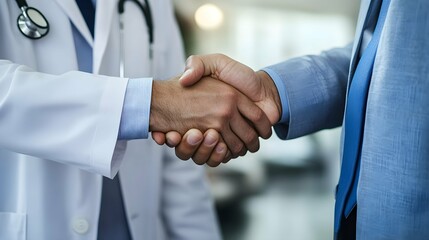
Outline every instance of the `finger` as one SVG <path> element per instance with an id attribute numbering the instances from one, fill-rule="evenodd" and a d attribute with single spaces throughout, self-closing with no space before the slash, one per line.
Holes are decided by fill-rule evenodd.
<path id="1" fill-rule="evenodd" d="M 232 157 L 231 153 L 228 149 L 222 162 L 222 163 L 226 163 L 230 161 Z"/>
<path id="2" fill-rule="evenodd" d="M 244 117 L 238 113 L 231 119 L 230 125 L 232 130 L 240 139 L 245 145 L 247 149 L 251 152 L 255 152 L 260 149 L 259 148 L 259 140 L 257 132 L 254 129 L 249 123 L 246 119 L 242 118 Z M 242 156 L 246 153 L 244 151 L 244 154 L 239 156 Z"/>
<path id="3" fill-rule="evenodd" d="M 230 126 L 226 126 L 222 132 L 221 133 L 224 140 L 230 152 L 233 157 L 243 156 L 247 150 L 245 147 L 245 145 L 235 133 L 231 130 Z"/>
<path id="4" fill-rule="evenodd" d="M 194 153 L 198 148 L 200 144 L 203 140 L 203 135 L 199 130 L 195 129 L 192 129 L 185 133 L 185 134 L 182 139 L 182 140 L 179 145 L 175 148 L 175 152 L 177 157 L 183 160 L 187 160 L 191 158 L 194 154 Z"/>
<path id="5" fill-rule="evenodd" d="M 166 137 L 164 133 L 160 132 L 152 132 L 152 137 L 155 142 L 159 145 L 164 145 L 166 142 Z"/>
<path id="6" fill-rule="evenodd" d="M 171 132 L 166 133 L 165 138 L 166 136 L 166 144 L 170 147 L 176 147 L 181 142 L 182 138 L 182 137 L 179 133 L 175 131 L 171 131 Z"/>
<path id="7" fill-rule="evenodd" d="M 227 147 L 225 143 L 224 143 L 222 139 L 220 139 L 213 151 L 208 161 L 207 160 L 207 165 L 212 166 L 218 166 L 223 161 L 225 156 L 227 152 Z"/>
<path id="8" fill-rule="evenodd" d="M 243 96 L 238 99 L 238 103 L 237 105 L 240 113 L 248 120 L 252 123 L 259 136 L 260 136 L 265 139 L 269 138 L 272 134 L 271 124 L 269 119 L 263 111 L 255 104 L 249 99 L 247 97 Z"/>
<path id="9" fill-rule="evenodd" d="M 205 132 L 203 141 L 200 145 L 198 149 L 197 149 L 192 157 L 193 161 L 197 164 L 200 165 L 204 164 L 209 160 L 212 153 L 220 139 L 220 135 L 216 130 L 210 129 Z"/>

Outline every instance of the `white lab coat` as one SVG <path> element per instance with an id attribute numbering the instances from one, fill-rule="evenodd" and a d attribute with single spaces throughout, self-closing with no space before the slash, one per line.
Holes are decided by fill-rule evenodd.
<path id="1" fill-rule="evenodd" d="M 27 39 L 17 29 L 16 20 L 20 12 L 14 0 L 0 0 L 0 239 L 10 240 L 15 239 L 96 239 L 102 187 L 102 176 L 113 177 L 119 169 L 125 208 L 133 239 L 220 239 L 203 170 L 190 162 L 183 162 L 175 158 L 171 151 L 155 145 L 151 140 L 129 141 L 127 150 L 124 142 L 116 142 L 127 79 L 106 76 L 119 76 L 119 37 L 117 0 L 100 0 L 97 6 L 94 41 L 74 0 L 28 0 L 28 4 L 40 10 L 50 22 L 50 32 L 45 38 L 38 40 Z M 146 25 L 141 12 L 129 0 L 126 4 L 125 23 L 125 55 L 126 77 L 151 77 L 163 79 L 179 74 L 183 67 L 182 43 L 174 18 L 172 6 L 169 0 L 151 1 L 155 30 L 153 70 L 151 75 L 148 60 L 148 45 Z M 93 70 L 95 75 L 75 71 L 78 67 L 70 20 L 93 47 Z"/>

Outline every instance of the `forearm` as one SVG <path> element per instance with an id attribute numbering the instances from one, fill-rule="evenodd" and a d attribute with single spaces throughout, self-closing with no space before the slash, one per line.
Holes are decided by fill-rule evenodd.
<path id="1" fill-rule="evenodd" d="M 277 134 L 284 139 L 296 138 L 323 129 L 336 127 L 341 125 L 343 116 L 349 65 L 351 53 L 351 46 L 344 48 L 327 51 L 318 56 L 308 56 L 292 59 L 279 64 L 267 67 L 281 79 L 285 87 L 288 102 L 282 105 L 283 109 L 287 107 L 289 112 L 289 122 L 279 122 L 275 127 Z"/>
<path id="2" fill-rule="evenodd" d="M 15 152 L 78 166 L 84 169 L 110 176 L 112 158 L 117 140 L 119 125 L 127 80 L 125 79 L 102 76 L 97 76 L 80 72 L 70 72 L 60 75 L 52 75 L 36 72 L 26 67 L 0 60 L 0 147 Z"/>

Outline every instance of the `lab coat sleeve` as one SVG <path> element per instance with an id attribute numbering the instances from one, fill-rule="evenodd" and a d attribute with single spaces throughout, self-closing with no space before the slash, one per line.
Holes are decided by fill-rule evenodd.
<path id="1" fill-rule="evenodd" d="M 287 103 L 282 103 L 282 109 L 288 108 L 289 112 L 289 118 L 288 122 L 279 122 L 274 128 L 278 136 L 282 139 L 292 139 L 324 129 L 333 128 L 341 125 L 343 117 L 348 76 L 352 47 L 353 46 L 349 45 L 345 47 L 333 49 L 324 52 L 317 56 L 306 56 L 289 60 L 266 68 L 280 77 L 283 83 L 287 98 Z"/>
<path id="2" fill-rule="evenodd" d="M 221 239 L 217 221 L 214 211 L 213 201 L 210 193 L 205 170 L 203 166 L 199 166 L 191 161 L 184 162 L 176 158 L 170 148 L 166 150 L 164 160 L 163 178 L 162 205 L 160 208 L 165 222 L 168 239 L 175 240 L 217 240 Z"/>
<path id="3" fill-rule="evenodd" d="M 124 97 L 128 79 L 92 75 L 81 72 L 70 72 L 60 75 L 53 75 L 36 72 L 27 67 L 15 64 L 5 60 L 0 60 L 0 147 L 15 152 L 75 166 L 88 171 L 111 177 L 115 175 L 118 170 L 125 146 L 125 142 L 118 142 L 117 139 Z"/>

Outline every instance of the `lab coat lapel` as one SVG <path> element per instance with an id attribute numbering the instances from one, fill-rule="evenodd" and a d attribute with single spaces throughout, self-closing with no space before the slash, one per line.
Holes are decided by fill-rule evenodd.
<path id="1" fill-rule="evenodd" d="M 93 50 L 93 73 L 99 73 L 100 68 L 102 59 L 105 52 L 109 37 L 110 32 L 112 27 L 112 20 L 115 8 L 118 2 L 114 0 L 104 0 L 98 3 L 96 8 L 95 31 L 95 40 Z"/>
<path id="2" fill-rule="evenodd" d="M 68 16 L 79 31 L 92 48 L 93 46 L 93 39 L 90 31 L 85 21 L 75 0 L 56 0 L 63 10 Z"/>

